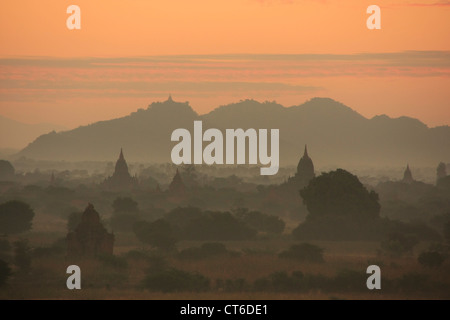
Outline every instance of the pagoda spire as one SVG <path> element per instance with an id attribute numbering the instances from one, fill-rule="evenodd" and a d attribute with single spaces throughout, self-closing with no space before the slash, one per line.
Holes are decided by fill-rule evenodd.
<path id="1" fill-rule="evenodd" d="M 414 181 L 413 176 L 412 178 L 412 173 L 409 166 L 409 163 L 408 163 L 406 168 L 404 172 L 403 180 L 402 181 L 406 183 L 410 183 Z"/>
<path id="2" fill-rule="evenodd" d="M 314 165 L 311 158 L 309 157 L 307 148 L 307 144 L 305 144 L 304 150 L 304 154 L 301 158 L 297 166 L 297 171 L 295 175 L 295 178 L 298 183 L 302 186 L 306 186 L 309 182 L 309 181 L 315 177 Z"/>
<path id="3" fill-rule="evenodd" d="M 184 195 L 185 193 L 185 186 L 183 182 L 180 174 L 178 168 L 177 169 L 172 181 L 169 186 L 169 192 L 173 193 L 171 194 Z"/>

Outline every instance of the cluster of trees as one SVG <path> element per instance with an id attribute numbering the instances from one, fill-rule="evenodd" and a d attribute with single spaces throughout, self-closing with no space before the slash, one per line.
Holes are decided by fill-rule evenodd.
<path id="1" fill-rule="evenodd" d="M 245 209 L 241 209 L 234 213 L 215 211 L 204 211 L 195 207 L 179 207 L 166 214 L 163 218 L 152 222 L 140 221 L 134 224 L 134 231 L 138 239 L 143 242 L 152 245 L 156 247 L 168 249 L 173 248 L 176 242 L 180 240 L 216 241 L 239 240 L 245 240 L 254 239 L 259 232 L 266 233 L 276 233 L 280 234 L 284 229 L 285 224 L 280 218 L 254 211 L 249 211 Z"/>
<path id="2" fill-rule="evenodd" d="M 30 230 L 32 226 L 32 220 L 34 216 L 34 212 L 30 206 L 26 203 L 19 201 L 13 200 L 0 204 L 0 233 L 5 234 L 16 234 L 24 232 Z"/>
<path id="3" fill-rule="evenodd" d="M 134 224 L 138 221 L 140 216 L 139 213 L 138 203 L 130 197 L 119 197 L 114 200 L 113 205 L 113 212 L 110 223 L 111 227 L 114 231 L 132 231 Z"/>
<path id="4" fill-rule="evenodd" d="M 342 169 L 324 173 L 310 181 L 309 185 L 300 191 L 300 195 L 309 212 L 305 221 L 298 226 L 293 232 L 294 238 L 301 240 L 305 239 L 326 240 L 384 240 L 384 247 L 395 251 L 394 247 L 402 247 L 399 251 L 405 249 L 399 243 L 398 238 L 412 238 L 420 240 L 439 240 L 440 236 L 437 231 L 422 223 L 409 223 L 391 220 L 380 216 L 380 206 L 378 194 L 372 190 L 368 190 L 359 180 L 356 176 Z"/>
<path id="5" fill-rule="evenodd" d="M 324 262 L 323 253 L 324 249 L 312 244 L 308 243 L 303 243 L 296 245 L 292 245 L 289 249 L 282 252 L 279 255 L 280 258 L 295 259 L 293 260 L 312 262 Z"/>
<path id="6" fill-rule="evenodd" d="M 223 243 L 215 242 L 207 242 L 198 247 L 192 247 L 181 250 L 178 254 L 179 259 L 202 259 L 220 255 L 229 254 L 233 255 L 234 254 L 239 254 L 235 252 L 228 251 L 226 247 Z"/>
<path id="7" fill-rule="evenodd" d="M 410 183 L 406 183 L 390 181 L 378 184 L 375 188 L 380 196 L 380 203 L 382 207 L 381 215 L 394 219 L 403 221 L 420 220 L 427 222 L 431 222 L 437 216 L 450 213 L 450 183 L 445 187 L 445 182 L 450 180 L 450 176 L 439 179 L 436 186 L 417 181 Z"/>
<path id="8" fill-rule="evenodd" d="M 26 203 L 21 201 L 13 200 L 0 204 L 0 234 L 4 234 L 5 238 L 0 240 L 0 286 L 4 285 L 12 273 L 11 267 L 7 261 L 12 261 L 19 271 L 28 271 L 31 266 L 31 249 L 27 240 L 24 239 L 15 241 L 12 247 L 5 236 L 19 234 L 28 231 L 32 228 L 32 221 L 34 217 L 34 210 Z M 9 254 L 13 248 L 13 255 Z"/>
<path id="9" fill-rule="evenodd" d="M 380 210 L 378 195 L 373 191 L 369 191 L 359 180 L 356 176 L 342 169 L 322 174 L 312 180 L 304 189 L 300 190 L 300 195 L 309 212 L 304 223 L 302 223 L 292 232 L 295 239 L 340 240 L 354 240 L 369 239 L 378 236 L 376 231 L 375 235 L 371 227 L 379 223 L 380 218 L 379 214 Z"/>

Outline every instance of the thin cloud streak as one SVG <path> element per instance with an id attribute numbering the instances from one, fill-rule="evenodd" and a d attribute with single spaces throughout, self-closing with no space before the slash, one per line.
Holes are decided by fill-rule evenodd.
<path id="1" fill-rule="evenodd" d="M 430 3 L 411 3 L 406 5 L 406 6 L 417 7 L 445 7 L 450 6 L 450 1 L 438 1 L 440 2 Z"/>
<path id="2" fill-rule="evenodd" d="M 183 100 L 190 100 L 198 113 L 205 113 L 215 106 L 242 99 L 275 100 L 285 105 L 293 105 L 316 96 L 324 96 L 334 98 L 354 106 L 359 106 L 364 114 L 371 115 L 384 107 L 388 110 L 414 107 L 418 116 L 429 122 L 438 123 L 448 112 L 448 84 L 450 80 L 450 51 L 407 51 L 405 52 L 344 54 L 273 54 L 187 55 L 114 58 L 82 58 L 78 59 L 32 58 L 0 59 L 0 114 L 23 121 L 46 116 L 51 116 L 53 122 L 71 126 L 96 120 L 121 116 L 156 99 L 165 98 L 170 93 Z M 432 114 L 429 108 L 423 109 L 424 104 L 432 104 L 436 114 Z"/>

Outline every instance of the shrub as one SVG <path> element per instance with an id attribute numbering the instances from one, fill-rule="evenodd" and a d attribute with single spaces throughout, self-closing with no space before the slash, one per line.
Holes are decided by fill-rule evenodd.
<path id="1" fill-rule="evenodd" d="M 266 277 L 258 279 L 254 282 L 254 289 L 258 291 L 287 292 L 304 292 L 314 290 L 319 290 L 331 292 L 336 291 L 360 291 L 367 290 L 366 285 L 366 275 L 360 272 L 349 270 L 342 270 L 333 277 L 329 277 L 319 274 L 304 274 L 300 271 L 294 271 L 290 276 L 285 272 L 275 272 Z"/>
<path id="2" fill-rule="evenodd" d="M 291 232 L 295 240 L 306 240 L 345 241 L 368 240 L 380 240 L 383 228 L 379 219 L 359 221 L 348 217 L 335 215 L 326 215 L 322 216 L 310 216 L 296 228 Z"/>
<path id="3" fill-rule="evenodd" d="M 411 253 L 413 248 L 418 242 L 416 237 L 396 232 L 397 233 L 392 233 L 388 235 L 388 237 L 385 241 L 381 242 L 381 247 L 385 252 L 394 256 L 400 256 L 406 253 Z"/>
<path id="4" fill-rule="evenodd" d="M 11 250 L 11 246 L 8 240 L 6 239 L 0 239 L 0 253 L 6 253 L 10 251 Z"/>
<path id="5" fill-rule="evenodd" d="M 61 238 L 57 240 L 50 246 L 48 247 L 37 247 L 33 249 L 32 253 L 33 257 L 53 256 L 57 256 L 62 255 L 66 252 L 66 240 L 65 238 Z"/>
<path id="6" fill-rule="evenodd" d="M 136 222 L 137 222 L 139 218 L 139 214 L 125 213 L 113 213 L 113 214 L 110 220 L 110 224 L 113 231 L 125 232 L 129 232 L 133 231 L 133 227 Z"/>
<path id="7" fill-rule="evenodd" d="M 421 274 L 413 273 L 409 273 L 411 274 L 406 274 L 404 275 L 400 278 L 395 280 L 394 284 L 397 290 L 406 291 L 404 292 L 419 291 L 424 291 L 428 289 L 430 285 L 433 285 L 429 280 L 428 276 Z"/>
<path id="8" fill-rule="evenodd" d="M 200 247 L 194 247 L 185 249 L 181 251 L 178 255 L 179 258 L 184 259 L 202 259 L 217 255 L 226 254 L 228 252 L 224 244 L 220 243 L 205 243 Z"/>
<path id="9" fill-rule="evenodd" d="M 254 238 L 256 231 L 248 226 L 244 223 L 228 212 L 210 211 L 201 211 L 199 208 L 188 207 L 184 208 L 177 208 L 168 213 L 165 218 L 173 227 L 177 229 L 181 239 L 186 240 L 209 241 L 246 240 Z"/>
<path id="10" fill-rule="evenodd" d="M 112 204 L 114 211 L 111 218 L 110 224 L 113 230 L 118 231 L 125 232 L 129 232 L 133 231 L 133 226 L 139 218 L 139 212 L 138 203 L 129 197 L 117 197 Z"/>
<path id="11" fill-rule="evenodd" d="M 114 200 L 113 205 L 114 213 L 136 213 L 139 211 L 138 207 L 138 203 L 131 198 L 129 197 L 118 197 Z"/>
<path id="12" fill-rule="evenodd" d="M 277 292 L 282 291 L 296 291 L 300 287 L 296 285 L 295 281 L 284 271 L 281 272 L 276 272 L 269 275 L 268 277 L 257 279 L 254 284 L 254 288 L 259 291 L 273 291 Z"/>
<path id="13" fill-rule="evenodd" d="M 440 253 L 436 251 L 423 251 L 418 257 L 418 261 L 422 266 L 429 267 L 439 267 L 443 263 L 445 259 L 443 255 Z"/>
<path id="14" fill-rule="evenodd" d="M 216 282 L 216 287 L 218 290 L 222 290 L 228 292 L 242 292 L 248 289 L 248 285 L 245 279 L 241 278 L 237 278 L 239 279 L 225 279 L 227 280 L 217 279 Z"/>
<path id="15" fill-rule="evenodd" d="M 11 248 L 11 246 L 8 240 L 6 238 L 4 239 L 0 239 L 0 259 L 9 260 Z"/>
<path id="16" fill-rule="evenodd" d="M 308 243 L 304 243 L 292 246 L 287 250 L 280 253 L 279 256 L 281 258 L 295 259 L 295 260 L 311 262 L 324 262 L 323 255 L 323 249 L 315 245 Z"/>
<path id="17" fill-rule="evenodd" d="M 1 260 L 0 261 L 0 287 L 1 287 L 5 284 L 7 280 L 11 275 L 12 274 L 11 270 L 9 266 L 5 261 Z"/>
<path id="18" fill-rule="evenodd" d="M 443 233 L 444 231 L 444 236 L 447 242 L 450 244 L 450 221 L 449 221 L 444 224 Z"/>
<path id="19" fill-rule="evenodd" d="M 300 271 L 295 271 L 288 275 L 285 271 L 273 273 L 266 277 L 257 279 L 253 285 L 254 289 L 258 291 L 279 292 L 304 292 L 310 290 L 321 290 L 325 288 L 325 284 L 329 282 L 329 278 L 327 278 L 321 275 L 305 275 Z"/>
<path id="20" fill-rule="evenodd" d="M 167 261 L 165 257 L 159 254 L 154 254 L 154 253 L 148 255 L 147 260 L 149 264 L 147 271 L 148 274 L 160 273 L 161 272 L 168 269 L 168 265 Z"/>
<path id="21" fill-rule="evenodd" d="M 107 266 L 118 269 L 124 269 L 128 267 L 128 264 L 126 259 L 122 257 L 120 257 L 113 255 L 107 254 L 102 255 L 98 256 L 98 260 L 100 260 L 104 266 Z"/>
<path id="22" fill-rule="evenodd" d="M 160 249 L 164 249 L 169 250 L 174 248 L 177 239 L 170 224 L 166 220 L 160 219 L 153 222 L 148 222 L 144 221 L 136 222 L 133 228 L 136 236 L 141 242 L 148 244 Z"/>
<path id="23" fill-rule="evenodd" d="M 336 274 L 332 282 L 331 289 L 335 291 L 363 291 L 367 290 L 366 284 L 367 276 L 365 273 L 347 269 L 343 269 Z"/>
<path id="24" fill-rule="evenodd" d="M 141 260 L 145 260 L 149 258 L 149 254 L 145 251 L 139 250 L 131 250 L 126 253 L 126 258 L 129 259 Z"/>
<path id="25" fill-rule="evenodd" d="M 31 268 L 31 250 L 28 243 L 28 240 L 20 240 L 15 242 L 14 243 L 14 262 L 17 267 L 25 271 Z"/>
<path id="26" fill-rule="evenodd" d="M 83 213 L 81 212 L 73 212 L 69 214 L 67 224 L 67 230 L 70 232 L 74 231 L 81 221 L 81 218 Z"/>
<path id="27" fill-rule="evenodd" d="M 314 290 L 319 290 L 323 292 L 362 292 L 367 291 L 366 283 L 367 275 L 360 270 L 358 271 L 345 269 L 336 273 L 336 276 L 325 276 L 321 274 L 304 274 L 300 271 L 294 271 L 290 276 L 285 272 L 276 272 L 262 278 L 257 279 L 253 284 L 253 289 L 258 291 L 277 292 L 306 292 Z M 443 292 L 448 292 L 448 285 L 444 283 L 430 281 L 427 275 L 411 273 L 402 275 L 400 278 L 382 280 L 382 286 L 386 292 L 394 292 L 425 291 L 431 289 Z"/>
<path id="28" fill-rule="evenodd" d="M 285 227 L 284 221 L 278 217 L 262 213 L 258 211 L 248 211 L 248 209 L 238 209 L 235 213 L 236 217 L 250 227 L 258 231 L 263 232 L 278 234 L 282 233 Z"/>
<path id="29" fill-rule="evenodd" d="M 144 288 L 150 291 L 173 292 L 187 291 L 194 292 L 205 291 L 209 289 L 210 283 L 209 279 L 199 274 L 191 273 L 176 269 L 171 268 L 148 274 L 142 282 Z"/>

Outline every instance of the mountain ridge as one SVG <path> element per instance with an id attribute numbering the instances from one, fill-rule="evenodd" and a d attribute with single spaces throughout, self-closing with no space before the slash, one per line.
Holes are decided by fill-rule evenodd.
<path id="1" fill-rule="evenodd" d="M 192 131 L 194 120 L 203 120 L 204 129 L 213 127 L 218 129 L 235 128 L 276 128 L 280 129 L 280 165 L 295 164 L 301 155 L 304 144 L 308 144 L 313 161 L 326 165 L 344 165 L 353 164 L 370 165 L 403 164 L 407 162 L 420 164 L 433 165 L 450 159 L 450 127 L 444 126 L 431 128 L 417 119 L 404 116 L 397 118 L 382 115 L 366 118 L 346 105 L 329 98 L 314 98 L 302 104 L 286 107 L 274 102 L 260 102 L 249 99 L 219 107 L 206 114 L 198 115 L 187 102 L 174 102 L 171 97 L 163 102 L 154 102 L 146 109 L 140 109 L 124 117 L 98 122 L 63 132 L 46 134 L 39 137 L 18 153 L 15 157 L 24 157 L 42 160 L 114 160 L 119 149 L 123 146 L 127 159 L 134 161 L 170 162 L 170 152 L 175 143 L 170 141 L 172 130 L 179 128 L 185 128 Z"/>

